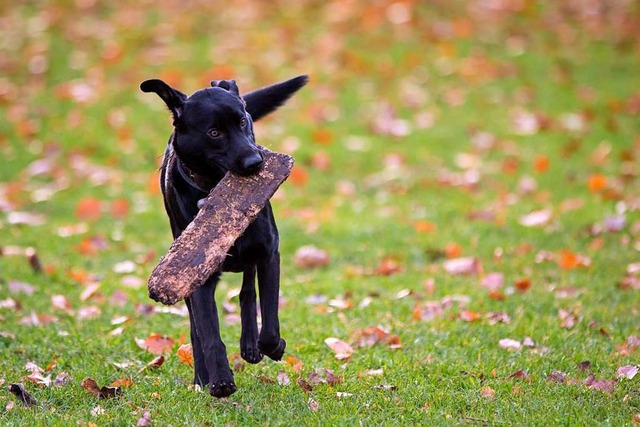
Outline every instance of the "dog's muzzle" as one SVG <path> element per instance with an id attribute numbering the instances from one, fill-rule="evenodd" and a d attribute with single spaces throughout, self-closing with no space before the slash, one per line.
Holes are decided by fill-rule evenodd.
<path id="1" fill-rule="evenodd" d="M 263 164 L 263 159 L 262 155 L 258 152 L 253 154 L 242 159 L 239 165 L 239 174 L 246 176 L 251 175 L 257 173 L 261 168 Z"/>

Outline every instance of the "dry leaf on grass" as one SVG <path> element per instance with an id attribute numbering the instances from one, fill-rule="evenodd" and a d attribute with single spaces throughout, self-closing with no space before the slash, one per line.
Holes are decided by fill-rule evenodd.
<path id="1" fill-rule="evenodd" d="M 340 360 L 344 360 L 350 358 L 353 353 L 353 349 L 350 345 L 343 341 L 337 338 L 333 337 L 329 337 L 324 340 L 326 345 L 332 350 L 335 354 L 336 359 Z"/>
<path id="2" fill-rule="evenodd" d="M 13 383 L 8 386 L 8 391 L 15 395 L 19 400 L 27 406 L 35 405 L 37 402 L 35 398 L 31 394 L 27 392 L 23 384 L 19 383 Z"/>
<path id="3" fill-rule="evenodd" d="M 121 389 L 117 387 L 106 387 L 108 386 L 99 387 L 95 380 L 91 378 L 87 377 L 81 382 L 81 386 L 89 393 L 95 397 L 103 399 L 112 398 L 116 397 L 121 394 Z"/>

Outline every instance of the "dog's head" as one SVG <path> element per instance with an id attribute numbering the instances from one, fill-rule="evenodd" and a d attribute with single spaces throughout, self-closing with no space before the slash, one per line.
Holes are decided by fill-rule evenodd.
<path id="1" fill-rule="evenodd" d="M 175 152 L 184 163 L 195 172 L 206 175 L 229 171 L 241 175 L 250 175 L 259 171 L 263 162 L 262 156 L 256 146 L 252 122 L 275 110 L 307 82 L 307 76 L 302 76 L 257 90 L 241 97 L 235 80 L 211 81 L 211 87 L 199 90 L 189 96 L 157 79 L 146 80 L 139 86 L 143 92 L 155 92 L 165 103 L 173 115 L 174 135 L 173 141 Z"/>

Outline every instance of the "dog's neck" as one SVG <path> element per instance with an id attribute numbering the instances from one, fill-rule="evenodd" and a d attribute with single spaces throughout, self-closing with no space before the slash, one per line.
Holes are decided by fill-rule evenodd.
<path id="1" fill-rule="evenodd" d="M 175 167 L 182 179 L 189 185 L 198 190 L 208 194 L 218 183 L 224 175 L 221 171 L 217 174 L 210 176 L 197 173 L 183 162 L 175 148 L 174 141 L 176 137 L 174 132 L 171 136 L 169 143 L 171 150 L 170 155 L 175 158 Z"/>

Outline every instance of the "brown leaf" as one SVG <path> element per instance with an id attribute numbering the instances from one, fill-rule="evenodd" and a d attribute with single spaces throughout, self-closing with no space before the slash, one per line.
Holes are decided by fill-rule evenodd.
<path id="1" fill-rule="evenodd" d="M 509 375 L 508 379 L 514 379 L 525 380 L 530 381 L 530 378 L 526 371 L 522 370 L 519 370 Z"/>
<path id="2" fill-rule="evenodd" d="M 139 373 L 140 373 L 148 369 L 157 369 L 162 366 L 165 360 L 164 355 L 160 355 L 156 357 L 141 369 L 140 369 Z"/>
<path id="3" fill-rule="evenodd" d="M 552 372 L 547 376 L 547 380 L 552 382 L 563 383 L 565 382 L 565 376 L 563 372 L 558 370 Z"/>
<path id="4" fill-rule="evenodd" d="M 110 387 L 104 386 L 100 388 L 96 382 L 96 381 L 88 377 L 81 382 L 81 386 L 89 393 L 98 398 L 105 399 L 109 398 L 113 398 L 121 394 L 121 389 L 117 387 Z"/>
<path id="5" fill-rule="evenodd" d="M 326 369 L 324 371 L 326 379 L 326 383 L 331 386 L 336 385 L 342 383 L 343 379 L 343 378 L 335 374 L 332 370 Z"/>
<path id="6" fill-rule="evenodd" d="M 13 383 L 9 385 L 8 390 L 18 398 L 21 402 L 27 406 L 35 405 L 37 402 L 35 398 L 31 394 L 27 392 L 23 384 L 19 383 Z"/>
<path id="7" fill-rule="evenodd" d="M 299 377 L 298 379 L 297 377 L 296 383 L 302 390 L 303 392 L 307 393 L 312 391 L 313 389 L 312 385 L 310 384 L 305 380 L 301 377 Z"/>
<path id="8" fill-rule="evenodd" d="M 396 260 L 390 257 L 385 257 L 380 260 L 378 265 L 375 270 L 375 274 L 383 276 L 388 276 L 403 272 L 403 266 Z"/>

